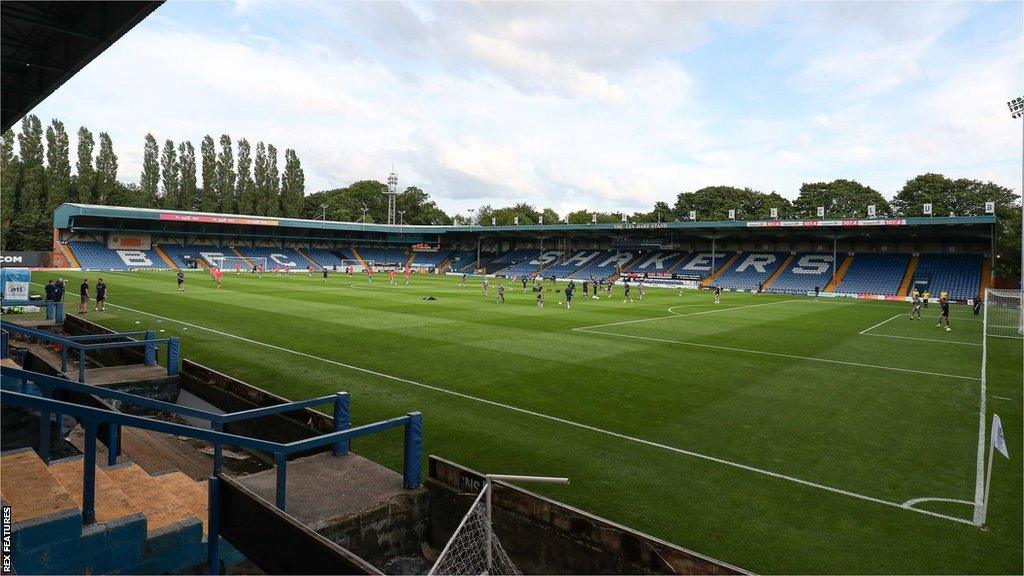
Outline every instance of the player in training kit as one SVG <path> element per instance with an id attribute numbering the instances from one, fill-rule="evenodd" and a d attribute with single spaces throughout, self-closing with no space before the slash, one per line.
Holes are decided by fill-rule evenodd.
<path id="1" fill-rule="evenodd" d="M 213 276 L 216 284 L 216 288 L 221 288 L 222 286 L 223 272 L 218 268 L 213 268 Z"/>
<path id="2" fill-rule="evenodd" d="M 820 287 L 816 285 L 814 288 L 815 299 L 818 299 L 819 297 Z"/>
<path id="3" fill-rule="evenodd" d="M 185 290 L 184 286 L 185 276 L 183 270 L 179 269 L 177 273 L 177 283 L 178 291 L 184 292 Z"/>
<path id="4" fill-rule="evenodd" d="M 489 280 L 485 277 L 483 280 L 482 286 L 482 290 L 483 294 L 485 297 L 489 295 Z"/>
<path id="5" fill-rule="evenodd" d="M 463 273 L 461 277 L 460 283 L 459 286 L 462 287 L 466 285 L 467 279 L 467 274 Z"/>
<path id="6" fill-rule="evenodd" d="M 313 273 L 313 267 L 311 264 L 307 266 L 308 277 L 312 277 Z"/>
<path id="7" fill-rule="evenodd" d="M 586 297 L 589 291 L 588 280 L 584 279 L 583 281 L 582 279 L 582 291 L 584 295 L 584 299 Z"/>
<path id="8" fill-rule="evenodd" d="M 982 297 L 980 292 L 973 298 L 973 315 L 978 317 L 980 310 L 982 301 Z"/>
<path id="9" fill-rule="evenodd" d="M 348 277 L 351 278 L 352 278 L 353 274 L 353 267 L 352 265 L 348 265 L 346 271 Z"/>
<path id="10" fill-rule="evenodd" d="M 395 285 L 397 284 L 396 279 L 396 274 L 395 270 L 392 268 L 388 270 L 388 281 L 389 285 Z"/>
<path id="11" fill-rule="evenodd" d="M 566 307 L 567 311 L 571 309 L 571 305 L 575 290 L 575 285 L 573 281 L 570 282 L 566 289 L 565 288 Z"/>
<path id="12" fill-rule="evenodd" d="M 606 285 L 606 289 L 607 297 L 609 300 L 612 296 L 614 284 L 614 281 L 609 280 Z"/>
<path id="13" fill-rule="evenodd" d="M 926 290 L 925 290 L 922 295 L 923 299 L 923 306 L 924 308 L 928 308 L 930 297 L 930 292 Z"/>
<path id="14" fill-rule="evenodd" d="M 242 269 L 242 264 L 240 263 L 236 263 L 235 265 L 235 269 L 236 275 L 241 273 Z"/>
<path id="15" fill-rule="evenodd" d="M 544 299 L 544 293 L 543 289 L 541 289 L 537 291 L 536 302 L 537 300 L 537 307 L 539 308 L 543 307 Z"/>
<path id="16" fill-rule="evenodd" d="M 501 303 L 506 303 L 505 295 L 505 288 L 503 283 L 499 283 L 498 288 L 498 294 L 497 298 L 496 303 L 500 302 Z"/>
<path id="17" fill-rule="evenodd" d="M 951 331 L 949 321 L 949 306 L 948 297 L 940 297 L 940 312 L 939 323 L 935 326 L 942 326 L 944 323 L 946 332 Z M 942 296 L 946 296 L 944 292 Z"/>
<path id="18" fill-rule="evenodd" d="M 633 301 L 632 296 L 631 298 L 630 291 L 631 287 L 628 279 L 624 279 L 624 298 L 623 303 L 627 302 L 632 303 Z"/>
<path id="19" fill-rule="evenodd" d="M 527 291 L 527 285 L 528 279 L 526 274 L 525 273 L 522 277 L 521 281 L 522 285 L 522 289 L 524 293 Z"/>
<path id="20" fill-rule="evenodd" d="M 322 267 L 322 281 L 325 285 L 326 284 L 328 280 L 328 270 L 326 267 Z"/>
<path id="21" fill-rule="evenodd" d="M 372 266 L 368 266 L 366 270 L 368 277 L 368 282 L 372 283 L 373 281 L 373 276 L 374 272 Z"/>
<path id="22" fill-rule="evenodd" d="M 87 314 L 87 309 L 89 298 L 89 289 L 88 278 L 84 279 L 80 287 L 80 303 L 79 314 Z"/>
<path id="23" fill-rule="evenodd" d="M 94 311 L 105 311 L 105 306 L 107 286 L 101 276 L 96 285 L 96 294 Z"/>
<path id="24" fill-rule="evenodd" d="M 643 301 L 645 293 L 645 287 L 643 278 L 641 278 L 638 283 L 637 289 L 638 299 L 639 301 Z"/>
<path id="25" fill-rule="evenodd" d="M 922 303 L 920 295 L 917 291 L 914 291 L 912 298 L 912 310 L 910 314 L 910 320 L 916 319 L 921 320 L 921 313 Z"/>
<path id="26" fill-rule="evenodd" d="M 719 286 L 715 286 L 714 289 L 714 303 L 718 304 L 720 301 L 721 289 Z"/>
<path id="27" fill-rule="evenodd" d="M 599 289 L 599 281 L 595 280 L 591 275 L 592 293 L 592 299 L 599 299 L 598 293 Z"/>
<path id="28" fill-rule="evenodd" d="M 411 268 L 410 266 L 406 266 L 403 271 L 404 278 L 405 280 L 405 284 L 408 285 L 411 283 Z"/>

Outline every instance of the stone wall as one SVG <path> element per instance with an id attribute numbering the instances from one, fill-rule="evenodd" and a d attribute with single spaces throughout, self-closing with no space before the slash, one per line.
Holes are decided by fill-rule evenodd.
<path id="1" fill-rule="evenodd" d="M 746 574 L 744 570 L 661 540 L 537 494 L 496 481 L 492 495 L 492 520 L 502 545 L 519 569 L 529 574 Z M 442 548 L 484 484 L 484 477 L 480 473 L 435 456 L 430 456 L 427 486 L 430 491 L 430 544 L 438 550 Z"/>
<path id="2" fill-rule="evenodd" d="M 421 542 L 425 539 L 429 522 L 430 499 L 427 490 L 420 489 L 397 496 L 345 518 L 332 520 L 326 525 L 318 528 L 317 532 L 330 540 L 351 551 L 381 569 L 395 558 L 403 556 L 419 556 Z"/>

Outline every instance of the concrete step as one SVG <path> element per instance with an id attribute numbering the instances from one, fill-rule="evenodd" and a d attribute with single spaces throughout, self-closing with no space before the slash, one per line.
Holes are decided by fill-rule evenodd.
<path id="1" fill-rule="evenodd" d="M 119 487 L 101 468 L 97 467 L 95 485 L 95 521 L 100 522 L 106 522 L 142 512 Z M 74 457 L 52 464 L 49 468 L 50 473 L 54 476 L 71 496 L 80 508 L 82 504 L 84 457 Z"/>
<path id="2" fill-rule="evenodd" d="M 168 492 L 174 494 L 177 499 L 183 503 L 190 512 L 201 520 L 203 525 L 203 533 L 207 534 L 208 507 L 209 501 L 207 481 L 198 481 L 193 479 L 181 472 L 174 472 L 153 477 Z"/>
<path id="3" fill-rule="evenodd" d="M 190 509 L 173 493 L 165 489 L 159 482 L 140 467 L 134 464 L 121 465 L 107 469 L 106 473 L 131 500 L 147 518 L 147 532 L 151 535 L 163 528 L 194 517 Z"/>
<path id="4" fill-rule="evenodd" d="M 66 489 L 50 471 L 34 451 L 30 449 L 21 449 L 0 455 L 0 496 L 12 507 L 12 524 L 67 513 L 78 509 L 78 505 Z"/>

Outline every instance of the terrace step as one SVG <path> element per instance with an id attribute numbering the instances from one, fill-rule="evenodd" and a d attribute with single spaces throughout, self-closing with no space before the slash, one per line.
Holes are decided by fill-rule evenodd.
<path id="1" fill-rule="evenodd" d="M 0 495 L 12 508 L 12 523 L 18 523 L 74 510 L 79 507 L 70 493 L 52 473 L 32 449 L 23 449 L 0 454 Z"/>
<path id="2" fill-rule="evenodd" d="M 824 292 L 834 292 L 836 286 L 838 286 L 843 280 L 845 274 L 854 261 L 854 256 L 850 254 L 846 255 L 846 256 L 836 272 L 834 280 L 830 281 L 825 287 Z"/>
<path id="3" fill-rule="evenodd" d="M 915 255 L 911 257 L 909 263 L 902 280 L 897 295 L 901 296 L 905 296 L 909 294 L 909 290 L 915 274 L 919 261 L 919 257 Z"/>
<path id="4" fill-rule="evenodd" d="M 101 468 L 96 467 L 95 482 L 95 521 L 100 522 L 106 522 L 142 512 L 135 504 Z M 49 471 L 73 498 L 79 508 L 84 503 L 82 498 L 84 458 L 76 457 L 50 465 Z"/>
<path id="5" fill-rule="evenodd" d="M 243 260 L 248 268 L 251 269 L 253 265 L 251 261 L 248 257 L 244 256 L 242 252 L 238 248 L 234 246 L 230 246 L 230 248 L 235 255 Z"/>
<path id="6" fill-rule="evenodd" d="M 320 265 L 305 253 L 302 249 L 296 248 L 295 251 L 297 253 L 305 259 L 308 263 L 316 268 L 320 268 Z"/>
<path id="7" fill-rule="evenodd" d="M 714 280 L 731 267 L 732 264 L 738 259 L 741 254 L 740 252 L 736 252 L 728 259 L 715 271 L 702 281 L 702 285 L 706 287 L 711 285 Z"/>
<path id="8" fill-rule="evenodd" d="M 140 467 L 134 464 L 109 468 L 106 473 L 114 482 L 131 500 L 146 517 L 148 534 L 152 534 L 160 529 L 184 521 L 196 515 L 173 493 L 164 488 L 162 484 Z"/>
<path id="9" fill-rule="evenodd" d="M 161 258 L 172 270 L 178 268 L 178 267 L 166 252 L 158 245 L 153 245 L 153 249 Z"/>
<path id="10" fill-rule="evenodd" d="M 781 264 L 763 284 L 763 288 L 766 290 L 782 275 L 792 261 L 795 255 L 790 253 Z"/>
<path id="11" fill-rule="evenodd" d="M 197 516 L 203 522 L 203 534 L 207 534 L 208 507 L 209 501 L 207 481 L 200 481 L 194 480 L 181 472 L 174 472 L 153 477 L 163 488 L 177 497 L 193 515 Z"/>
<path id="12" fill-rule="evenodd" d="M 364 260 L 358 250 L 356 246 L 352 245 L 350 249 L 353 255 L 363 268 L 364 270 L 368 268 Z"/>
<path id="13" fill-rule="evenodd" d="M 79 261 L 77 259 L 68 245 L 61 243 L 63 244 L 59 244 L 61 253 L 65 258 L 70 266 L 70 267 L 75 268 L 81 268 Z"/>

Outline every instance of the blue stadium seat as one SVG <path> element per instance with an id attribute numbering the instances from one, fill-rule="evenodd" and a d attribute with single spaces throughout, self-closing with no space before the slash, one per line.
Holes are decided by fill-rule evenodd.
<path id="1" fill-rule="evenodd" d="M 980 289 L 980 285 L 983 257 L 977 254 L 925 254 L 920 256 L 912 285 L 920 290 L 927 289 L 935 298 L 943 291 L 947 291 L 951 299 L 970 299 L 975 297 Z"/>
<path id="2" fill-rule="evenodd" d="M 714 280 L 713 285 L 728 289 L 739 290 L 747 290 L 756 289 L 760 283 L 765 282 L 778 268 L 789 254 L 782 252 L 761 252 L 753 251 L 743 253 L 733 262 L 727 270 Z"/>
<path id="3" fill-rule="evenodd" d="M 451 255 L 451 251 L 446 249 L 441 249 L 436 252 L 414 252 L 415 257 L 410 265 L 414 268 L 434 268 L 446 260 Z"/>
<path id="4" fill-rule="evenodd" d="M 645 273 L 665 273 L 688 255 L 684 252 L 656 251 L 647 254 L 643 257 L 633 266 L 627 271 L 641 275 Z"/>
<path id="5" fill-rule="evenodd" d="M 497 272 L 509 277 L 514 276 L 529 275 L 535 273 L 541 268 L 550 264 L 556 261 L 563 255 L 563 251 L 553 250 L 544 250 L 543 252 L 535 250 L 532 257 L 528 256 L 522 260 L 515 263 L 508 267 Z"/>
<path id="6" fill-rule="evenodd" d="M 603 280 L 608 278 L 615 274 L 617 268 L 624 267 L 638 256 L 638 251 L 622 250 L 615 251 L 607 251 L 592 259 L 589 264 L 580 269 L 568 276 L 568 278 L 579 279 L 589 279 L 591 275 L 598 280 Z"/>
<path id="7" fill-rule="evenodd" d="M 291 270 L 297 269 L 302 270 L 306 269 L 311 263 L 299 253 L 291 249 L 274 247 L 274 248 L 263 247 L 253 248 L 240 246 L 236 246 L 237 250 L 246 258 L 266 258 L 265 269 L 269 271 L 274 270 L 277 266 Z"/>
<path id="8" fill-rule="evenodd" d="M 187 255 L 196 260 L 201 259 L 201 253 L 217 253 L 228 257 L 234 253 L 228 248 L 223 248 L 207 245 L 196 245 L 182 246 L 178 244 L 160 244 L 159 246 L 175 264 L 178 268 L 188 268 L 189 266 L 183 257 Z"/>
<path id="9" fill-rule="evenodd" d="M 326 249 L 304 249 L 303 252 L 320 266 L 330 268 L 335 266 L 340 270 L 344 270 L 344 264 L 341 257 L 336 253 Z"/>
<path id="10" fill-rule="evenodd" d="M 688 255 L 683 256 L 681 261 L 677 264 L 673 270 L 673 274 L 693 276 L 702 278 L 706 278 L 723 265 L 732 257 L 733 253 L 728 251 L 720 251 L 713 253 L 709 250 L 703 251 L 696 251 Z"/>
<path id="11" fill-rule="evenodd" d="M 841 282 L 835 287 L 835 292 L 870 294 L 895 295 L 898 291 L 911 257 L 907 254 L 856 253 L 850 266 L 846 271 Z"/>
<path id="12" fill-rule="evenodd" d="M 127 249 L 111 249 L 104 245 L 97 242 L 81 241 L 69 241 L 68 245 L 80 266 L 84 270 L 121 270 L 144 269 L 167 269 L 169 265 L 153 250 Z"/>
<path id="13" fill-rule="evenodd" d="M 788 266 L 768 289 L 769 292 L 778 293 L 801 294 L 811 291 L 816 287 L 823 291 L 832 278 L 834 259 L 831 253 L 798 252 Z"/>
<path id="14" fill-rule="evenodd" d="M 404 265 L 408 259 L 409 255 L 404 248 L 359 246 L 356 248 L 364 261 L 368 263 L 373 262 L 376 266 L 393 264 L 398 265 Z"/>
<path id="15" fill-rule="evenodd" d="M 589 264 L 603 253 L 601 250 L 577 250 L 560 258 L 558 262 L 548 267 L 543 274 L 546 277 L 566 278 L 581 268 Z"/>

